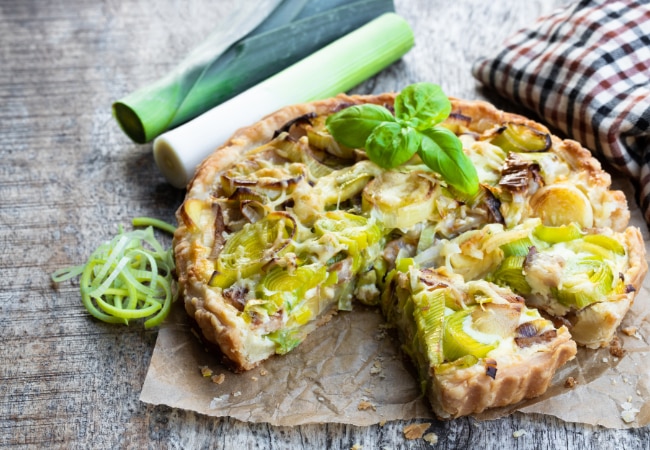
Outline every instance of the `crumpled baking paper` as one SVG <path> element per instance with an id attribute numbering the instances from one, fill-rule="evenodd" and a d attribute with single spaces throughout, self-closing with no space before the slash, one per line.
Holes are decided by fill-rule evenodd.
<path id="1" fill-rule="evenodd" d="M 395 420 L 434 419 L 426 398 L 422 397 L 413 369 L 401 356 L 398 343 L 385 326 L 379 310 L 356 305 L 353 312 L 342 312 L 307 337 L 301 345 L 287 355 L 273 357 L 254 370 L 239 374 L 229 371 L 214 353 L 207 351 L 193 331 L 180 300 L 160 330 L 140 398 L 145 403 L 184 409 L 211 416 L 229 416 L 242 421 L 261 422 L 285 426 L 313 423 L 342 423 L 364 426 Z M 626 354 L 617 358 L 606 349 L 592 350 L 580 348 L 577 357 L 558 371 L 551 386 L 543 396 L 508 407 L 494 409 L 475 416 L 478 420 L 498 418 L 516 411 L 552 415 L 566 421 L 616 428 L 642 427 L 650 423 L 650 283 L 647 277 L 620 329 L 636 327 L 637 332 L 632 336 L 619 331 L 618 335 Z M 642 229 L 648 254 L 650 254 L 650 238 L 647 226 L 634 202 L 632 189 L 627 180 L 615 180 L 615 187 L 625 191 L 632 214 L 631 224 Z M 570 376 L 577 382 L 573 388 L 564 385 Z"/>

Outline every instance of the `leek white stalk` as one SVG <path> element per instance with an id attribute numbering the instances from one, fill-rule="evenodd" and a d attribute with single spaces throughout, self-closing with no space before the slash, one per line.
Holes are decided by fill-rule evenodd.
<path id="1" fill-rule="evenodd" d="M 341 38 L 270 78 L 185 124 L 158 137 L 153 143 L 154 159 L 161 172 L 172 185 L 183 189 L 191 179 L 196 168 L 204 158 L 225 142 L 236 129 L 250 124 L 286 105 L 327 98 L 348 90 L 374 75 L 403 56 L 414 44 L 413 32 L 407 22 L 397 14 L 387 13 Z"/>

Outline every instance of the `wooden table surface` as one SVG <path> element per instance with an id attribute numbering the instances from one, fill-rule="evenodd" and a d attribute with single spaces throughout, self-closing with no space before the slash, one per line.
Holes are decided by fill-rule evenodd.
<path id="1" fill-rule="evenodd" d="M 57 268 L 84 262 L 96 245 L 114 236 L 120 224 L 128 225 L 134 216 L 149 216 L 171 221 L 185 193 L 168 185 L 155 166 L 150 145 L 134 145 L 118 128 L 111 115 L 110 103 L 162 74 L 206 36 L 238 3 L 234 0 L 156 0 L 0 0 L 0 448 L 258 448 L 262 449 L 313 448 L 348 449 L 358 444 L 365 448 L 567 448 L 586 449 L 619 448 L 634 449 L 649 448 L 650 429 L 612 430 L 562 422 L 552 417 L 519 414 L 486 423 L 467 418 L 431 424 L 440 441 L 434 447 L 421 439 L 407 442 L 401 433 L 408 420 L 367 427 L 326 424 L 284 428 L 206 417 L 195 413 L 143 404 L 138 398 L 156 340 L 156 330 L 102 324 L 90 318 L 82 306 L 76 283 L 62 283 L 57 289 L 50 281 L 50 274 Z M 410 22 L 416 35 L 416 47 L 399 62 L 353 90 L 361 94 L 397 90 L 410 83 L 424 80 L 440 83 L 448 94 L 460 97 L 498 100 L 478 87 L 470 73 L 472 61 L 493 51 L 506 36 L 567 0 L 473 0 L 395 0 L 397 11 Z M 513 105 L 501 101 L 498 106 L 513 110 Z M 517 439 L 512 432 L 523 429 L 526 433 Z"/>

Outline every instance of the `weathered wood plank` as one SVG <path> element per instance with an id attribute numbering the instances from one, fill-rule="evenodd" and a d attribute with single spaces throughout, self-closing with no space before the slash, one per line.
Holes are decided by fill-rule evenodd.
<path id="1" fill-rule="evenodd" d="M 330 424 L 286 428 L 205 417 L 194 413 L 144 405 L 137 400 L 156 339 L 155 331 L 110 326 L 90 320 L 79 301 L 76 285 L 67 283 L 53 289 L 48 275 L 57 268 L 82 262 L 98 243 L 113 236 L 119 224 L 127 224 L 134 216 L 152 216 L 171 221 L 184 193 L 167 185 L 154 166 L 150 145 L 136 146 L 123 135 L 110 116 L 110 102 L 159 76 L 206 35 L 238 3 L 234 0 L 188 2 L 161 0 L 155 3 L 133 0 L 53 0 L 4 0 L 0 5 L 0 313 L 0 447 L 49 448 L 351 448 L 355 443 L 365 448 L 431 448 L 423 440 L 405 441 L 402 434 L 406 421 L 365 428 Z M 525 2 L 491 1 L 396 0 L 397 9 L 414 27 L 417 45 L 404 59 L 353 91 L 367 93 L 397 90 L 412 82 L 425 80 L 441 83 L 448 94 L 470 98 L 483 98 L 469 72 L 473 60 L 491 50 L 511 32 L 566 1 L 534 0 Z M 613 431 L 565 423 L 551 417 L 516 415 L 496 421 L 478 422 L 471 418 L 432 423 L 431 430 L 440 437 L 436 448 L 616 448 L 647 448 L 650 430 Z M 524 436 L 513 438 L 514 430 L 526 430 Z"/>

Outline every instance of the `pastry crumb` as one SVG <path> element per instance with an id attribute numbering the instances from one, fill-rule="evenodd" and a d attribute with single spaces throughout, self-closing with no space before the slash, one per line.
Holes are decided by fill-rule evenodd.
<path id="1" fill-rule="evenodd" d="M 358 408 L 359 411 L 364 411 L 370 409 L 371 409 L 374 411 L 376 411 L 376 407 L 371 402 L 364 400 L 363 400 L 359 403 Z"/>
<path id="2" fill-rule="evenodd" d="M 622 346 L 620 339 L 617 338 L 619 337 L 614 337 L 610 343 L 609 350 L 610 355 L 616 358 L 624 357 L 625 351 Z"/>
<path id="3" fill-rule="evenodd" d="M 381 360 L 378 359 L 374 361 L 373 365 L 370 369 L 370 373 L 373 375 L 380 374 L 382 371 L 382 365 Z"/>
<path id="4" fill-rule="evenodd" d="M 406 439 L 411 440 L 422 438 L 425 432 L 431 425 L 430 423 L 422 423 L 420 424 L 412 424 L 407 426 L 403 429 L 403 433 Z"/>
<path id="5" fill-rule="evenodd" d="M 637 334 L 638 328 L 634 326 L 628 326 L 630 327 L 625 327 L 621 328 L 621 331 L 625 334 L 629 336 L 634 336 Z"/>
<path id="6" fill-rule="evenodd" d="M 351 447 L 351 450 L 362 450 L 362 446 L 360 444 L 356 443 Z"/>
<path id="7" fill-rule="evenodd" d="M 260 371 L 260 375 L 263 376 L 264 376 L 268 375 L 268 371 L 265 369 L 261 369 Z"/>
<path id="8" fill-rule="evenodd" d="M 629 423 L 636 421 L 636 415 L 640 412 L 639 409 L 633 407 L 631 402 L 628 401 L 621 404 L 621 408 L 624 410 L 621 413 L 621 418 L 624 422 Z"/>
<path id="9" fill-rule="evenodd" d="M 434 445 L 438 443 L 438 435 L 432 432 L 430 433 L 428 433 L 423 436 L 423 440 L 424 440 L 431 445 Z"/>
<path id="10" fill-rule="evenodd" d="M 384 425 L 385 427 L 386 421 L 385 419 L 379 422 L 379 426 L 383 427 Z"/>
<path id="11" fill-rule="evenodd" d="M 525 430 L 519 429 L 517 430 L 515 430 L 512 435 L 513 435 L 514 438 L 518 438 L 523 436 L 527 433 Z"/>
<path id="12" fill-rule="evenodd" d="M 222 384 L 225 380 L 225 375 L 224 373 L 220 373 L 222 374 L 212 376 L 211 379 L 213 383 L 218 384 Z"/>
<path id="13" fill-rule="evenodd" d="M 200 366 L 199 368 L 203 377 L 210 377 L 213 375 L 213 371 L 207 366 Z"/>
<path id="14" fill-rule="evenodd" d="M 241 395 L 241 391 L 237 391 L 231 394 L 233 395 L 231 396 L 235 397 L 239 397 Z"/>
<path id="15" fill-rule="evenodd" d="M 570 376 L 565 380 L 565 387 L 568 388 L 572 388 L 576 386 L 577 382 L 575 378 Z"/>
<path id="16" fill-rule="evenodd" d="M 255 382 L 256 381 L 258 381 L 258 378 L 256 376 L 252 376 L 251 379 L 251 380 Z"/>

